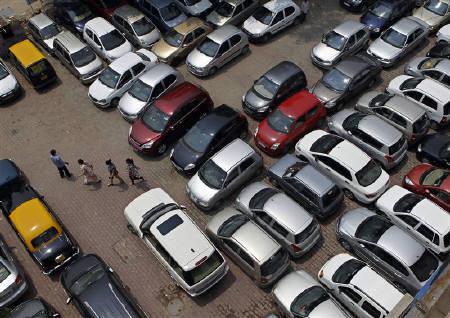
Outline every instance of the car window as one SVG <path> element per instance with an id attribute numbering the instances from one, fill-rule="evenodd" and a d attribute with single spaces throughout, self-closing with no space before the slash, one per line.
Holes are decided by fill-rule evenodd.
<path id="1" fill-rule="evenodd" d="M 252 259 L 246 252 L 241 249 L 240 248 L 238 254 L 241 259 L 251 267 L 253 268 L 254 267 L 254 263 Z"/>
<path id="2" fill-rule="evenodd" d="M 250 157 L 246 159 L 240 164 L 240 169 L 241 173 L 242 173 L 250 167 L 255 161 L 253 157 Z"/>
<path id="3" fill-rule="evenodd" d="M 184 37 L 184 41 L 183 44 L 185 45 L 189 45 L 194 39 L 194 35 L 192 31 L 191 33 L 187 34 L 185 38 Z"/>
<path id="4" fill-rule="evenodd" d="M 94 41 L 97 45 L 102 46 L 100 41 L 96 35 L 94 33 L 93 38 Z"/>
<path id="5" fill-rule="evenodd" d="M 379 247 L 371 244 L 367 246 L 366 247 L 366 248 L 373 252 L 376 255 L 382 260 L 404 275 L 408 277 L 408 272 L 402 264 L 391 255 Z"/>
<path id="6" fill-rule="evenodd" d="M 275 221 L 272 226 L 275 231 L 283 237 L 287 237 L 289 233 L 288 231 L 277 222 Z"/>
<path id="7" fill-rule="evenodd" d="M 237 244 L 230 240 L 226 239 L 224 240 L 223 241 L 224 245 L 226 246 L 237 254 L 238 254 L 238 253 L 240 249 Z"/>
<path id="8" fill-rule="evenodd" d="M 197 38 L 204 34 L 207 31 L 204 28 L 200 27 L 201 28 L 197 28 L 195 31 L 194 29 L 194 37 Z"/>
<path id="9" fill-rule="evenodd" d="M 352 177 L 350 171 L 346 168 L 331 158 L 323 156 L 316 156 L 317 159 L 322 162 L 326 165 L 345 178 L 351 181 Z"/>
<path id="10" fill-rule="evenodd" d="M 443 191 L 436 189 L 429 189 L 429 190 L 432 195 L 445 202 L 449 202 L 450 200 L 450 194 L 447 193 Z"/>
<path id="11" fill-rule="evenodd" d="M 428 96 L 424 96 L 422 100 L 422 103 L 426 106 L 434 110 L 437 110 L 438 106 L 437 102 L 429 97 Z"/>
<path id="12" fill-rule="evenodd" d="M 417 101 L 420 101 L 423 95 L 422 93 L 415 91 L 406 91 L 404 94 L 404 95 L 413 99 Z"/>
<path id="13" fill-rule="evenodd" d="M 285 17 L 287 17 L 291 15 L 295 12 L 295 8 L 291 6 L 288 7 L 284 9 Z"/>
<path id="14" fill-rule="evenodd" d="M 89 38 L 93 38 L 93 33 L 90 29 L 86 29 L 86 34 Z"/>
<path id="15" fill-rule="evenodd" d="M 374 148 L 379 150 L 383 148 L 383 143 L 380 142 L 368 134 L 358 129 L 354 129 L 356 130 L 352 130 L 352 132 L 355 136 L 361 140 Z"/>
<path id="16" fill-rule="evenodd" d="M 269 216 L 266 212 L 260 211 L 256 211 L 255 213 L 256 217 L 260 219 L 265 223 L 268 225 L 270 225 L 273 220 L 271 216 Z"/>
<path id="17" fill-rule="evenodd" d="M 272 25 L 274 25 L 279 22 L 283 20 L 284 16 L 283 15 L 283 11 L 279 11 L 281 12 L 278 12 L 276 16 L 274 17 L 272 21 Z"/>
<path id="18" fill-rule="evenodd" d="M 407 127 L 407 123 L 406 119 L 399 115 L 393 112 L 391 120 L 398 125 L 403 127 Z"/>
<path id="19" fill-rule="evenodd" d="M 163 81 L 165 88 L 166 89 L 170 87 L 176 80 L 176 76 L 173 74 L 171 74 L 167 76 Z"/>
<path id="20" fill-rule="evenodd" d="M 450 86 L 450 76 L 444 75 L 441 80 L 442 83 L 448 86 Z"/>
<path id="21" fill-rule="evenodd" d="M 357 41 L 356 36 L 357 35 L 352 35 L 349 39 L 347 43 L 346 47 L 350 47 L 349 48 L 355 45 Z"/>
<path id="22" fill-rule="evenodd" d="M 239 173 L 237 168 L 235 168 L 229 172 L 226 180 L 225 185 L 226 186 L 232 182 L 234 180 L 235 180 Z"/>
<path id="23" fill-rule="evenodd" d="M 241 38 L 241 36 L 239 35 L 235 35 L 231 37 L 230 42 L 231 46 L 234 46 L 240 42 Z"/>
<path id="24" fill-rule="evenodd" d="M 366 301 L 364 301 L 361 307 L 364 311 L 365 311 L 372 317 L 376 318 L 380 318 L 381 314 L 382 313 L 378 310 L 376 308 Z"/>
<path id="25" fill-rule="evenodd" d="M 132 67 L 132 71 L 134 75 L 135 76 L 136 76 L 142 72 L 145 68 L 145 65 L 143 63 L 139 63 L 137 64 Z"/>
<path id="26" fill-rule="evenodd" d="M 311 190 L 306 187 L 304 187 L 301 193 L 305 196 L 308 200 L 317 205 L 318 201 L 318 198 L 316 194 L 311 191 Z"/>
<path id="27" fill-rule="evenodd" d="M 243 4 L 241 4 L 237 6 L 234 11 L 233 16 L 235 16 L 242 12 L 243 8 Z"/>
<path id="28" fill-rule="evenodd" d="M 347 287 L 344 287 L 340 286 L 339 288 L 339 292 L 343 294 L 353 301 L 353 302 L 358 303 L 362 298 L 358 293 L 351 289 Z"/>
<path id="29" fill-rule="evenodd" d="M 407 46 L 408 45 L 411 44 L 414 40 L 415 38 L 414 33 L 410 35 L 409 36 L 406 41 Z"/>
<path id="30" fill-rule="evenodd" d="M 309 119 L 315 116 L 317 113 L 319 109 L 319 106 L 316 106 L 314 107 L 306 113 L 305 117 L 307 118 L 305 119 Z"/>
<path id="31" fill-rule="evenodd" d="M 123 25 L 124 24 L 124 20 L 119 16 L 118 15 L 114 15 L 113 18 L 113 20 L 119 24 L 119 25 Z"/>
<path id="32" fill-rule="evenodd" d="M 243 3 L 244 8 L 247 8 L 252 5 L 253 1 L 251 0 L 245 0 Z"/>
<path id="33" fill-rule="evenodd" d="M 164 92 L 164 88 L 162 82 L 159 82 L 154 88 L 152 92 L 152 98 L 155 98 L 162 94 Z"/>
<path id="34" fill-rule="evenodd" d="M 442 73 L 438 71 L 434 70 L 426 70 L 422 72 L 424 73 L 423 74 L 436 80 L 439 80 L 442 75 Z"/>
<path id="35" fill-rule="evenodd" d="M 294 129 L 295 129 L 299 128 L 303 126 L 305 122 L 305 116 L 301 116 L 303 117 L 298 118 L 295 124 Z"/>
<path id="36" fill-rule="evenodd" d="M 435 233 L 429 228 L 426 225 L 422 224 L 417 228 L 417 232 L 421 234 L 423 236 L 430 241 L 434 241 L 433 240 Z"/>
<path id="37" fill-rule="evenodd" d="M 414 217 L 407 215 L 397 215 L 398 218 L 407 224 L 414 228 L 419 222 L 419 221 L 414 218 Z"/>
<path id="38" fill-rule="evenodd" d="M 374 108 L 374 112 L 388 119 L 391 117 L 392 113 L 392 111 L 384 107 L 380 107 L 378 108 Z"/>
<path id="39" fill-rule="evenodd" d="M 151 14 L 155 15 L 154 16 L 159 18 L 159 12 L 155 7 L 151 6 L 150 5 L 151 9 Z"/>
<path id="40" fill-rule="evenodd" d="M 133 35 L 134 33 L 134 31 L 130 24 L 126 22 L 124 22 L 124 25 L 123 23 L 125 29 L 126 29 L 127 32 Z"/>
<path id="41" fill-rule="evenodd" d="M 220 56 L 229 50 L 230 46 L 228 41 L 226 42 L 224 42 L 220 47 L 218 51 L 218 56 Z"/>
<path id="42" fill-rule="evenodd" d="M 118 85 L 118 88 L 120 88 L 122 87 L 132 79 L 132 75 L 130 70 L 129 70 L 125 72 L 122 76 Z"/>
<path id="43" fill-rule="evenodd" d="M 365 36 L 366 32 L 363 30 L 361 30 L 357 32 L 356 35 L 357 41 L 359 41 Z"/>

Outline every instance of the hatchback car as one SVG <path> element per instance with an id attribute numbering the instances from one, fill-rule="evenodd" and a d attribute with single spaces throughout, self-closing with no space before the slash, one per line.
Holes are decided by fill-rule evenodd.
<path id="1" fill-rule="evenodd" d="M 6 65 L 2 59 L 0 59 L 0 104 L 5 104 L 10 102 L 18 98 L 22 93 L 22 88 L 20 84 L 14 75 Z"/>
<path id="2" fill-rule="evenodd" d="M 307 84 L 306 76 L 302 69 L 292 62 L 288 61 L 282 61 L 263 74 L 260 78 L 256 80 L 252 86 L 242 97 L 242 106 L 244 111 L 250 116 L 259 120 L 263 119 L 269 112 L 288 97 L 302 89 L 306 88 Z"/>
<path id="3" fill-rule="evenodd" d="M 184 11 L 188 16 L 198 17 L 202 17 L 204 16 L 212 9 L 213 5 L 210 0 L 175 0 L 180 9 Z"/>
<path id="4" fill-rule="evenodd" d="M 421 20 L 428 28 L 431 33 L 437 31 L 440 26 L 448 23 L 450 19 L 450 0 L 430 0 L 425 2 L 422 6 L 414 11 L 413 16 Z"/>
<path id="5" fill-rule="evenodd" d="M 176 0 L 142 0 L 140 2 L 139 9 L 151 18 L 152 22 L 154 22 L 161 32 L 165 33 L 179 24 L 183 22 L 188 18 L 186 14 L 180 10 L 175 1 Z"/>
<path id="6" fill-rule="evenodd" d="M 297 258 L 303 255 L 313 248 L 318 243 L 321 238 L 320 224 L 300 205 L 284 193 L 263 182 L 256 182 L 249 185 L 241 191 L 235 201 L 235 207 L 251 218 L 260 226 L 280 243 L 282 247 L 288 251 L 292 257 Z"/>
<path id="7" fill-rule="evenodd" d="M 417 148 L 416 156 L 419 161 L 426 163 L 430 163 L 437 166 L 445 168 L 450 168 L 450 136 L 447 134 L 440 134 L 439 133 L 427 135 L 421 142 Z"/>
<path id="8" fill-rule="evenodd" d="M 290 154 L 287 154 L 269 168 L 267 174 L 271 183 L 278 186 L 311 213 L 318 218 L 322 220 L 335 213 L 340 207 L 344 199 L 342 190 L 329 178 L 320 172 L 311 165 Z"/>
<path id="9" fill-rule="evenodd" d="M 170 154 L 170 159 L 175 169 L 187 175 L 191 175 L 196 172 L 201 165 L 214 154 L 232 141 L 237 138 L 245 138 L 247 134 L 248 124 L 246 117 L 227 105 L 220 105 L 212 110 L 209 114 L 199 120 L 177 143 Z"/>
<path id="10" fill-rule="evenodd" d="M 405 74 L 412 76 L 419 77 L 428 77 L 437 81 L 449 87 L 450 87 L 450 60 L 448 59 L 440 58 L 420 57 L 412 60 L 406 65 L 404 70 Z"/>
<path id="11" fill-rule="evenodd" d="M 352 12 L 364 12 L 369 6 L 373 4 L 376 0 L 340 0 L 340 5 L 344 8 Z"/>
<path id="12" fill-rule="evenodd" d="M 206 17 L 206 22 L 217 28 L 218 28 L 227 24 L 238 25 L 245 21 L 255 10 L 259 5 L 259 0 L 224 0 L 220 1 L 216 8 Z"/>
<path id="13" fill-rule="evenodd" d="M 261 287 L 267 287 L 271 285 L 283 275 L 289 267 L 290 263 L 288 253 L 269 235 L 265 232 L 245 215 L 233 208 L 228 207 L 213 216 L 209 221 L 206 227 L 206 232 L 211 238 L 214 243 L 222 250 L 248 275 Z"/>
<path id="14" fill-rule="evenodd" d="M 336 232 L 337 239 L 345 249 L 352 252 L 380 273 L 398 288 L 402 290 L 407 290 L 410 294 L 414 296 L 420 288 L 426 284 L 428 280 L 432 275 L 442 264 L 437 257 L 404 231 L 391 223 L 386 219 L 365 208 L 357 208 L 357 209 L 349 211 L 338 220 Z"/>
<path id="15" fill-rule="evenodd" d="M 128 140 L 130 145 L 136 150 L 143 153 L 148 154 L 163 155 L 167 149 L 168 145 L 177 140 L 201 118 L 211 111 L 213 107 L 213 103 L 208 93 L 199 87 L 189 82 L 184 82 L 177 86 L 171 91 L 162 96 L 147 107 L 133 124 L 130 128 Z"/>
<path id="16" fill-rule="evenodd" d="M 296 155 L 301 159 L 307 161 L 326 174 L 343 189 L 344 193 L 351 199 L 355 199 L 363 203 L 368 204 L 373 202 L 386 190 L 389 185 L 389 176 L 381 167 L 378 163 L 369 157 L 366 153 L 350 142 L 338 136 L 330 134 L 322 130 L 316 130 L 304 136 L 296 145 L 295 150 Z"/>
<path id="17" fill-rule="evenodd" d="M 28 20 L 27 26 L 31 34 L 36 41 L 48 52 L 53 53 L 53 42 L 56 36 L 62 31 L 58 25 L 46 15 L 44 13 L 40 13 L 35 15 Z"/>
<path id="18" fill-rule="evenodd" d="M 336 27 L 323 35 L 321 43 L 317 44 L 311 51 L 311 58 L 314 64 L 324 68 L 329 68 L 335 65 L 345 58 L 357 52 L 366 46 L 369 41 L 369 29 L 365 25 L 355 21 L 346 21 Z"/>
<path id="19" fill-rule="evenodd" d="M 429 130 L 430 122 L 425 110 L 415 103 L 404 97 L 372 91 L 363 95 L 356 103 L 355 109 L 367 114 L 374 114 L 402 132 L 410 144 L 414 144 L 424 137 Z"/>
<path id="20" fill-rule="evenodd" d="M 311 90 L 325 106 L 328 111 L 332 111 L 341 109 L 347 101 L 364 90 L 374 85 L 379 77 L 381 70 L 379 63 L 367 56 L 361 55 L 357 55 L 348 57 L 340 62 L 325 73 L 321 79 L 317 82 Z"/>
<path id="21" fill-rule="evenodd" d="M 437 43 L 428 51 L 427 55 L 428 57 L 445 58 L 450 58 L 450 43 L 442 42 L 438 43 Z"/>
<path id="22" fill-rule="evenodd" d="M 438 43 L 449 43 L 450 41 L 450 26 L 447 24 L 445 25 L 439 29 L 439 30 L 436 34 L 437 39 L 436 39 Z"/>
<path id="23" fill-rule="evenodd" d="M 326 109 L 317 98 L 306 90 L 302 90 L 284 101 L 257 126 L 254 136 L 255 140 L 255 144 L 258 148 L 272 156 L 276 156 L 288 152 L 291 147 L 297 142 L 299 138 L 316 127 L 321 127 L 325 121 Z"/>
<path id="24" fill-rule="evenodd" d="M 387 171 L 396 166 L 405 158 L 408 146 L 406 139 L 401 132 L 377 116 L 365 114 L 354 110 L 349 110 L 345 109 L 328 118 L 328 127 L 330 132 L 338 135 L 352 142 L 381 164 Z"/>
<path id="25" fill-rule="evenodd" d="M 404 175 L 402 186 L 407 189 L 418 194 L 426 197 L 443 208 L 448 212 L 450 212 L 450 170 L 440 169 L 428 164 L 420 164 L 412 168 L 405 176 Z"/>
<path id="26" fill-rule="evenodd" d="M 248 36 L 236 27 L 232 25 L 226 25 L 208 34 L 200 43 L 186 58 L 186 64 L 189 71 L 196 76 L 210 76 L 216 73 L 218 69 L 231 61 L 240 55 L 246 55 L 249 51 Z"/>
<path id="27" fill-rule="evenodd" d="M 84 26 L 86 22 L 94 18 L 94 15 L 90 9 L 83 3 L 79 0 L 68 1 L 66 0 L 55 0 L 53 3 L 54 15 L 55 21 L 59 24 L 63 26 L 67 29 L 76 34 L 82 36 Z"/>
<path id="28" fill-rule="evenodd" d="M 157 57 L 152 53 L 145 49 L 141 49 L 135 52 L 130 52 L 112 62 L 109 66 L 104 69 L 96 80 L 90 85 L 88 95 L 94 105 L 100 108 L 114 107 L 118 106 L 120 99 L 125 92 L 132 87 L 133 83 L 138 80 L 139 76 L 143 74 L 157 63 Z"/>
<path id="29" fill-rule="evenodd" d="M 115 10 L 121 6 L 127 4 L 127 0 L 83 0 L 95 13 L 96 15 L 101 17 L 107 20 L 111 20 L 111 18 Z"/>
<path id="30" fill-rule="evenodd" d="M 12 160 L 8 159 L 1 159 L 0 162 L 0 203 L 3 199 L 7 198 L 14 192 L 20 191 L 21 188 L 25 186 L 28 182 L 24 174 L 21 170 Z"/>
<path id="31" fill-rule="evenodd" d="M 412 17 L 405 17 L 390 27 L 377 39 L 368 47 L 367 52 L 370 55 L 374 57 L 385 67 L 390 67 L 394 65 L 403 57 L 420 45 L 428 37 L 428 31 L 426 26 L 416 18 Z"/>
<path id="32" fill-rule="evenodd" d="M 25 318 L 23 317 L 32 318 L 59 318 L 62 316 L 52 309 L 45 301 L 40 298 L 34 298 L 23 302 L 18 305 L 14 307 L 12 311 L 8 313 L 8 318 Z"/>
<path id="33" fill-rule="evenodd" d="M 195 175 L 189 181 L 186 187 L 186 191 L 190 199 L 200 208 L 204 210 L 210 210 L 220 203 L 253 177 L 261 172 L 263 168 L 263 160 L 260 154 L 256 152 L 253 148 L 241 139 L 235 139 L 203 164 Z"/>
<path id="34" fill-rule="evenodd" d="M 355 316 L 363 318 L 380 318 L 387 317 L 389 314 L 403 298 L 404 293 L 400 291 L 384 278 L 365 263 L 345 253 L 332 257 L 323 265 L 318 274 L 318 278 L 328 291 L 350 310 Z"/>
<path id="35" fill-rule="evenodd" d="M 204 293 L 218 283 L 227 273 L 229 268 L 226 261 L 188 215 L 184 212 L 185 208 L 179 205 L 163 190 L 159 188 L 154 188 L 137 197 L 125 208 L 124 213 L 130 230 L 144 242 L 164 268 L 180 287 L 193 297 Z"/>

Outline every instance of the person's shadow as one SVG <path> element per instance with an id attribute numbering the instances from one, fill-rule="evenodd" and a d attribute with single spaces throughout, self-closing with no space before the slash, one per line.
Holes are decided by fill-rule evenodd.
<path id="1" fill-rule="evenodd" d="M 140 181 L 136 181 L 134 186 L 139 189 L 145 192 L 146 191 L 150 190 L 151 188 L 149 184 L 148 185 L 147 180 L 138 180 Z"/>

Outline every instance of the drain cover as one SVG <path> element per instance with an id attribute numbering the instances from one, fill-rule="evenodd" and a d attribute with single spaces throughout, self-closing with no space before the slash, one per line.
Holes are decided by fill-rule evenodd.
<path id="1" fill-rule="evenodd" d="M 175 317 L 180 316 L 184 308 L 184 304 L 182 300 L 179 298 L 172 298 L 174 299 L 170 300 L 167 306 L 168 314 L 169 312 L 170 317 Z"/>

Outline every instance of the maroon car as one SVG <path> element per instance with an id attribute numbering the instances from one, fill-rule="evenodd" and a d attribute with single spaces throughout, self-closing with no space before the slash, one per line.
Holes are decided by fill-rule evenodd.
<path id="1" fill-rule="evenodd" d="M 84 1 L 91 9 L 95 14 L 104 18 L 109 21 L 111 20 L 112 15 L 117 8 L 124 5 L 128 4 L 129 3 L 125 0 L 84 0 Z"/>
<path id="2" fill-rule="evenodd" d="M 132 125 L 130 129 L 128 141 L 133 148 L 138 151 L 147 154 L 153 154 L 162 155 L 166 150 L 168 144 L 177 140 L 202 117 L 212 110 L 213 106 L 213 102 L 207 92 L 198 86 L 188 82 L 184 82 L 173 89 L 156 100 L 145 109 L 139 117 Z"/>

